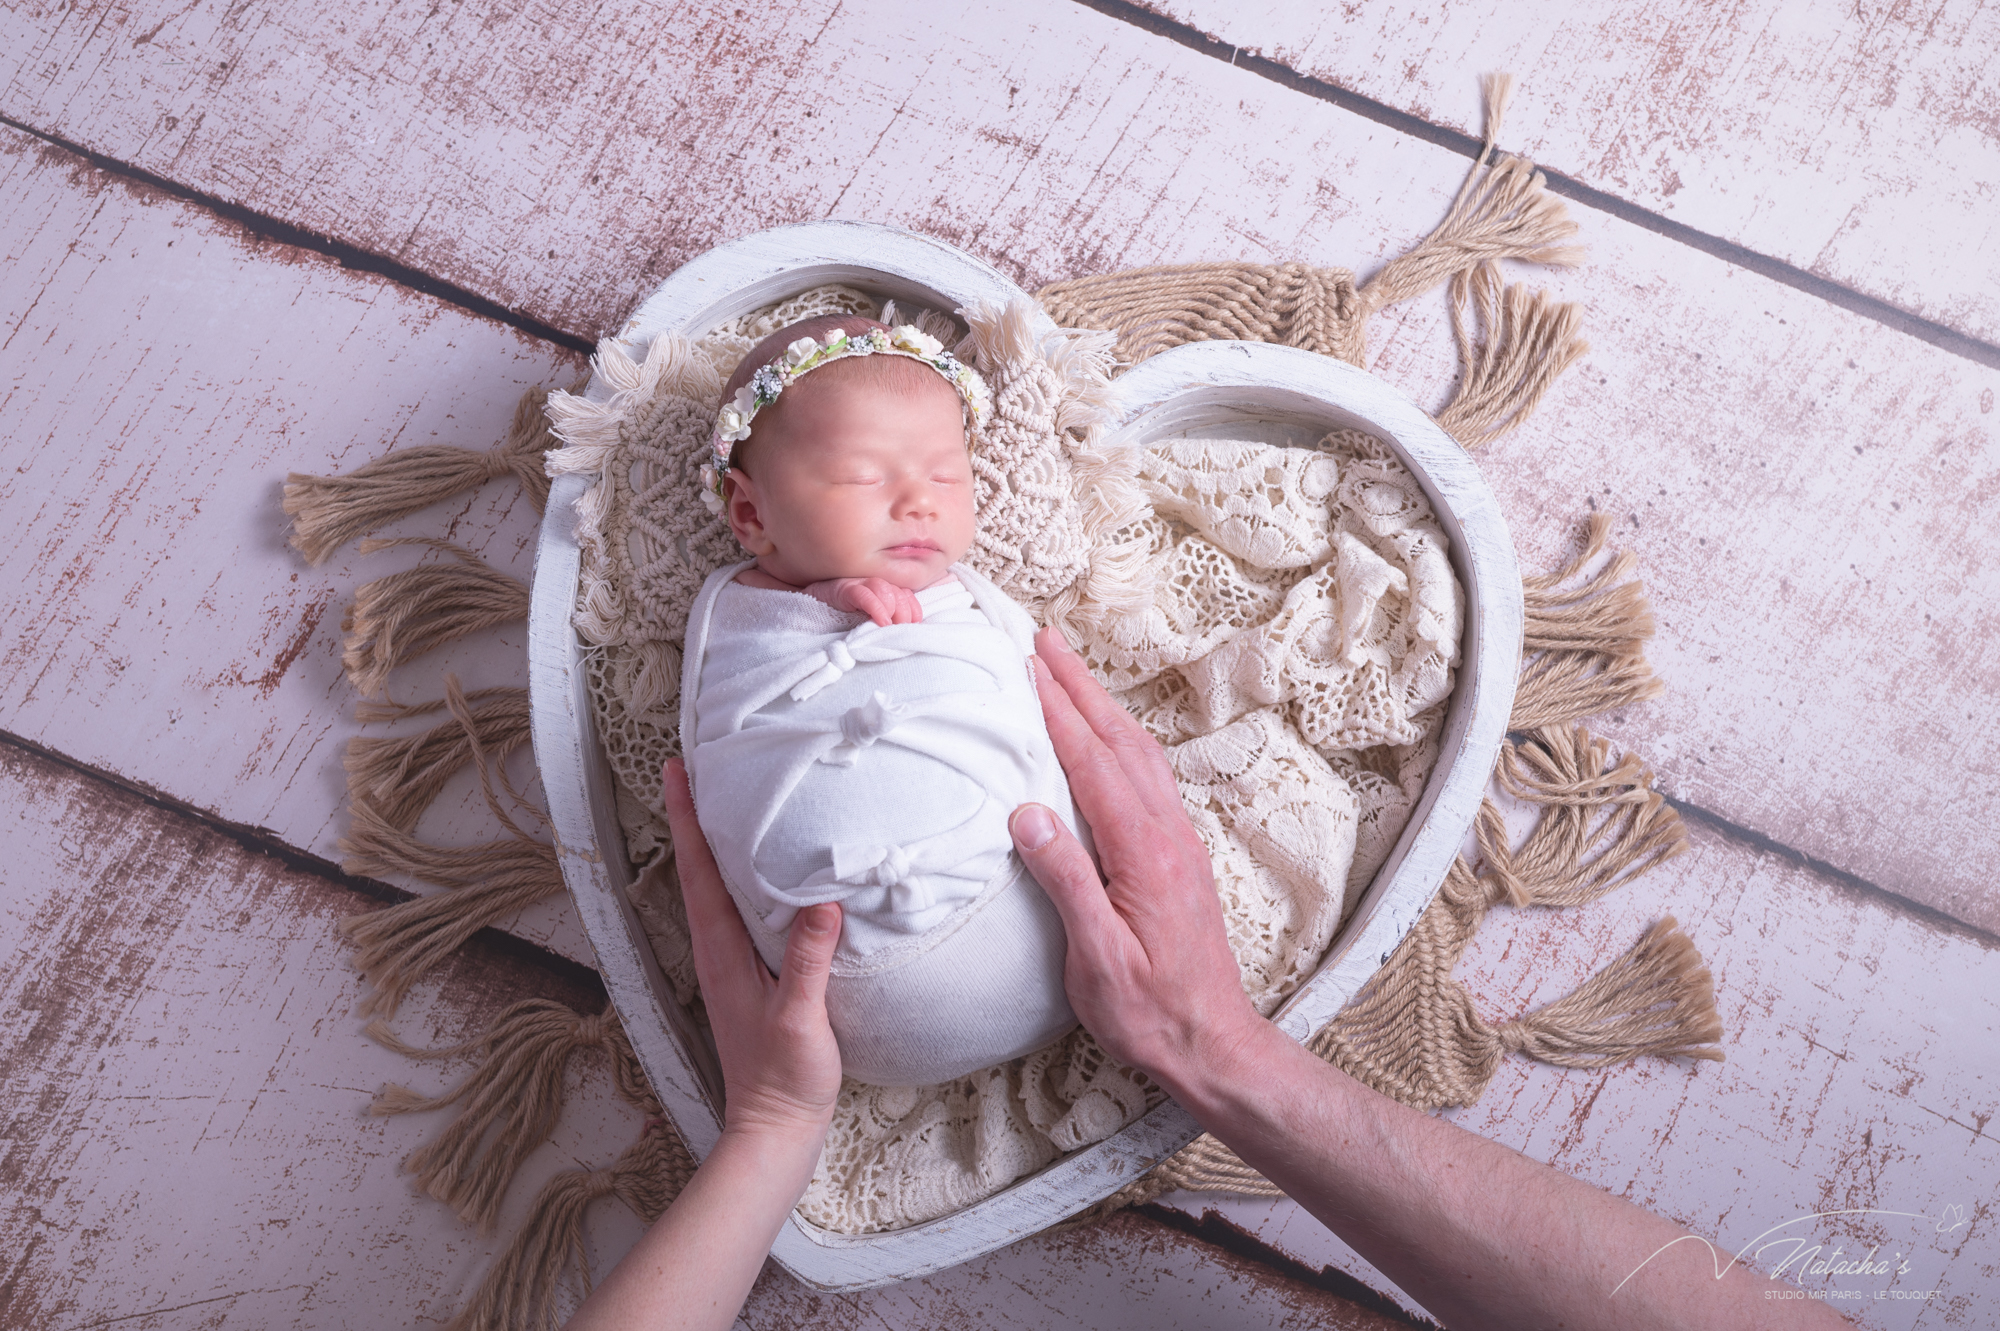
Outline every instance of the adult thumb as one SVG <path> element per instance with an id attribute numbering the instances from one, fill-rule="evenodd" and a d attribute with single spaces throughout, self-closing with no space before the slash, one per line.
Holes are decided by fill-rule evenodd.
<path id="1" fill-rule="evenodd" d="M 1018 853 L 1057 910 L 1071 936 L 1098 937 L 1118 919 L 1088 852 L 1048 807 L 1031 803 L 1018 807 L 1008 824 Z"/>
<path id="2" fill-rule="evenodd" d="M 841 934 L 841 911 L 838 905 L 822 904 L 799 911 L 790 929 L 780 971 L 780 1002 L 787 1006 L 801 1001 L 823 1012 L 831 961 Z"/>

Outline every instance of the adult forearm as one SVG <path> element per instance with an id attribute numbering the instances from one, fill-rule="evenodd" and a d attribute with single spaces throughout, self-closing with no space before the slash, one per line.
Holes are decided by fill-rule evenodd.
<path id="1" fill-rule="evenodd" d="M 1201 1122 L 1450 1327 L 1727 1327 L 1843 1325 L 1823 1304 L 1766 1300 L 1763 1290 L 1778 1287 L 1738 1266 L 1718 1281 L 1710 1248 L 1670 1222 L 1512 1150 L 1378 1095 L 1267 1027 L 1225 1051 L 1218 1064 L 1184 1076 L 1166 1076 L 1170 1090 Z"/>
<path id="2" fill-rule="evenodd" d="M 726 1132 L 683 1191 L 571 1320 L 570 1331 L 633 1331 L 638 1328 L 683 1331 L 719 1331 L 732 1325 L 787 1215 L 804 1189 L 819 1155 L 820 1141 L 772 1133 Z"/>

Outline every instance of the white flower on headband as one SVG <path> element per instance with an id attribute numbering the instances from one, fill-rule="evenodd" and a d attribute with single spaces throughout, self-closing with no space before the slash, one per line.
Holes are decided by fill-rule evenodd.
<path id="1" fill-rule="evenodd" d="M 740 441 L 748 437 L 750 430 L 748 414 L 739 406 L 732 404 L 724 407 L 718 415 L 717 432 L 723 440 L 732 443 Z"/>
<path id="2" fill-rule="evenodd" d="M 922 358 L 928 359 L 940 356 L 944 349 L 940 341 L 910 325 L 902 325 L 894 329 L 891 337 L 892 345 L 897 349 L 912 353 Z"/>
<path id="3" fill-rule="evenodd" d="M 807 337 L 792 342 L 783 353 L 782 362 L 785 369 L 795 369 L 820 349 L 819 343 L 813 338 Z"/>

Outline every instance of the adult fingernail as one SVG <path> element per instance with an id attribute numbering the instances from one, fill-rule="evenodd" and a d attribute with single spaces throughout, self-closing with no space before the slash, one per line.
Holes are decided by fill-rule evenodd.
<path id="1" fill-rule="evenodd" d="M 1019 847 L 1027 851 L 1039 850 L 1048 844 L 1056 835 L 1056 825 L 1051 811 L 1045 807 L 1037 804 L 1030 804 L 1018 809 L 1012 821 L 1011 832 Z"/>

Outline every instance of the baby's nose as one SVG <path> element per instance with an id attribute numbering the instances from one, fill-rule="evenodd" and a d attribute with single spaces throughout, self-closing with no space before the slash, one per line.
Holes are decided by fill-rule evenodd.
<path id="1" fill-rule="evenodd" d="M 894 509 L 898 516 L 934 514 L 938 508 L 938 487 L 927 478 L 911 478 L 898 488 Z"/>

